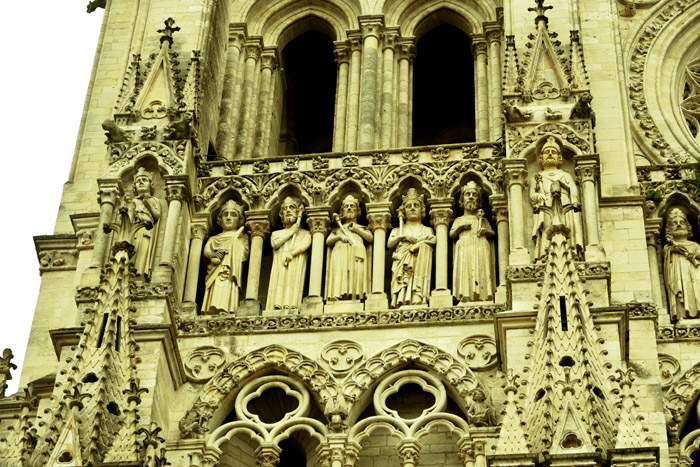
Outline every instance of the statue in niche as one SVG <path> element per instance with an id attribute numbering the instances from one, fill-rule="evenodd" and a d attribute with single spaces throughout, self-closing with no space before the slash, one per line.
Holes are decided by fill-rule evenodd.
<path id="1" fill-rule="evenodd" d="M 210 238 L 207 242 L 204 249 L 204 256 L 209 260 L 205 282 L 205 290 L 202 311 L 212 311 L 216 312 L 233 311 L 238 307 L 240 290 L 242 283 L 242 268 L 243 262 L 247 261 L 249 253 L 249 237 L 244 231 L 242 206 L 230 199 L 222 207 L 217 217 L 217 223 L 224 229 L 221 233 Z"/>
<path id="2" fill-rule="evenodd" d="M 692 228 L 684 212 L 678 208 L 672 208 L 666 218 L 666 245 L 664 249 L 664 273 L 669 304 L 669 311 L 672 320 L 698 318 L 700 314 L 700 244 L 688 239 L 693 235 Z"/>
<path id="3" fill-rule="evenodd" d="M 582 225 L 580 215 L 580 202 L 578 188 L 572 175 L 562 170 L 563 159 L 561 148 L 554 137 L 550 136 L 542 149 L 538 159 L 540 170 L 530 181 L 530 199 L 534 213 L 534 223 L 532 236 L 535 243 L 535 251 L 534 258 L 536 262 L 542 260 L 546 255 L 549 244 L 548 232 L 551 228 L 551 210 L 553 198 L 552 194 L 553 188 L 560 187 L 561 197 L 561 203 L 564 210 L 563 219 L 570 232 L 569 236 L 571 245 L 575 247 L 576 255 L 580 257 L 583 252 L 583 240 Z M 571 206 L 574 208 L 566 210 L 567 206 Z"/>
<path id="4" fill-rule="evenodd" d="M 328 257 L 326 280 L 326 297 L 328 301 L 346 300 L 357 300 L 365 298 L 369 288 L 370 276 L 370 261 L 371 255 L 368 254 L 366 244 L 371 244 L 373 240 L 373 235 L 366 226 L 358 224 L 357 220 L 361 212 L 359 200 L 351 195 L 347 195 L 342 202 L 339 214 L 334 214 L 333 218 L 338 226 L 333 229 L 325 242 L 330 249 Z"/>
<path id="5" fill-rule="evenodd" d="M 433 248 L 436 243 L 436 238 L 432 228 L 422 224 L 422 220 L 425 216 L 426 212 L 423 196 L 415 188 L 410 188 L 402 200 L 402 205 L 398 208 L 399 228 L 393 229 L 388 240 L 388 247 L 395 250 L 392 257 L 391 307 L 399 307 L 405 305 L 421 305 L 427 303 L 430 290 Z"/>
<path id="6" fill-rule="evenodd" d="M 298 309 L 301 304 L 307 263 L 307 251 L 311 244 L 311 235 L 309 231 L 301 228 L 301 221 L 304 210 L 304 206 L 299 198 L 292 196 L 288 196 L 282 202 L 279 214 L 283 224 L 284 228 L 271 233 L 271 243 L 273 250 L 273 261 L 269 284 L 266 309 L 291 310 Z"/>
<path id="7" fill-rule="evenodd" d="M 133 189 L 135 196 L 128 202 L 127 211 L 130 219 L 134 227 L 132 244 L 135 248 L 134 265 L 138 276 L 149 277 L 153 267 L 158 231 L 158 222 L 161 216 L 161 203 L 153 194 L 153 179 L 150 173 L 142 167 L 137 170 L 133 183 Z"/>
<path id="8" fill-rule="evenodd" d="M 495 234 L 488 221 L 484 216 L 484 211 L 480 209 L 481 201 L 481 188 L 474 181 L 470 181 L 462 189 L 460 201 L 465 213 L 455 220 L 450 231 L 450 237 L 456 241 L 454 247 L 453 274 L 453 293 L 459 302 L 492 300 L 495 280 L 491 240 Z"/>

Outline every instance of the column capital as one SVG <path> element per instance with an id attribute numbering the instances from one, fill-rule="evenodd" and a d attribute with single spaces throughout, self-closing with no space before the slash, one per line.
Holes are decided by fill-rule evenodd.
<path id="1" fill-rule="evenodd" d="M 452 207 L 453 203 L 453 198 L 435 198 L 428 201 L 430 209 L 431 224 L 435 227 L 439 225 L 449 225 L 452 219 L 453 213 Z"/>
<path id="2" fill-rule="evenodd" d="M 208 235 L 208 228 L 206 224 L 196 223 L 190 225 L 190 230 L 191 238 L 196 238 L 200 240 L 204 240 Z"/>
<path id="3" fill-rule="evenodd" d="M 502 31 L 501 24 L 497 22 L 487 22 L 483 24 L 484 28 L 484 32 L 486 39 L 489 44 L 496 42 L 500 43 L 501 39 Z"/>
<path id="4" fill-rule="evenodd" d="M 418 465 L 420 458 L 420 453 L 422 445 L 419 441 L 415 439 L 405 438 L 397 446 L 397 448 L 403 464 L 410 463 L 414 465 Z"/>
<path id="5" fill-rule="evenodd" d="M 252 59 L 259 60 L 262 49 L 261 40 L 258 38 L 252 39 L 245 41 L 244 46 L 245 49 L 246 59 L 254 58 Z"/>
<path id="6" fill-rule="evenodd" d="M 101 206 L 107 204 L 114 206 L 119 201 L 120 197 L 121 190 L 116 186 L 100 186 L 97 193 L 98 197 L 97 198 L 98 204 Z"/>
<path id="7" fill-rule="evenodd" d="M 346 444 L 345 451 L 345 459 L 343 467 L 354 467 L 356 463 L 359 458 L 359 455 L 362 449 L 361 445 L 354 441 L 350 441 Z"/>
<path id="8" fill-rule="evenodd" d="M 270 443 L 261 444 L 256 450 L 255 455 L 257 464 L 261 467 L 275 467 L 279 463 L 280 459 L 280 455 L 282 451 L 277 445 Z"/>
<path id="9" fill-rule="evenodd" d="M 485 34 L 476 34 L 472 36 L 472 52 L 473 56 L 484 55 L 487 53 L 487 43 Z"/>
<path id="10" fill-rule="evenodd" d="M 245 23 L 234 23 L 229 25 L 229 37 L 228 39 L 229 45 L 233 46 L 237 48 L 242 48 L 247 36 L 247 29 Z"/>
<path id="11" fill-rule="evenodd" d="M 273 47 L 268 48 L 264 48 L 261 55 L 261 69 L 265 69 L 267 68 L 272 70 L 276 69 L 278 65 L 277 48 Z"/>
<path id="12" fill-rule="evenodd" d="M 527 161 L 524 159 L 504 159 L 503 161 L 507 184 L 509 185 L 518 184 L 523 186 L 527 184 L 527 167 L 526 169 Z"/>
<path id="13" fill-rule="evenodd" d="M 358 17 L 360 28 L 363 38 L 371 37 L 372 36 L 378 39 L 379 38 L 384 26 L 384 17 L 376 15 L 364 15 Z"/>
<path id="14" fill-rule="evenodd" d="M 369 203 L 366 205 L 367 213 L 367 218 L 369 223 L 369 227 L 373 232 L 379 229 L 386 231 L 391 228 L 391 203 Z"/>
<path id="15" fill-rule="evenodd" d="M 363 37 L 361 32 L 357 30 L 352 31 L 348 31 L 347 35 L 350 48 L 351 52 L 361 51 L 362 43 L 362 39 Z"/>
<path id="16" fill-rule="evenodd" d="M 321 207 L 312 207 L 306 208 L 307 222 L 310 228 L 311 234 L 321 233 L 325 236 L 330 230 L 330 206 L 323 206 Z"/>
<path id="17" fill-rule="evenodd" d="M 647 246 L 652 246 L 658 249 L 661 247 L 661 239 L 660 235 L 663 224 L 663 219 L 659 218 L 645 218 L 645 232 L 646 236 Z"/>
<path id="18" fill-rule="evenodd" d="M 397 27 L 387 27 L 383 35 L 383 49 L 394 49 L 399 43 L 401 38 L 399 28 Z"/>
<path id="19" fill-rule="evenodd" d="M 399 59 L 406 59 L 410 61 L 414 59 L 416 54 L 415 43 L 415 38 L 412 37 L 408 38 L 402 38 L 399 44 Z"/>
<path id="20" fill-rule="evenodd" d="M 508 201 L 505 195 L 501 194 L 493 195 L 489 198 L 492 209 L 493 215 L 493 219 L 497 222 L 508 222 Z"/>
<path id="21" fill-rule="evenodd" d="M 575 162 L 575 170 L 579 183 L 586 181 L 591 181 L 595 182 L 598 178 L 600 169 L 599 157 L 596 155 L 587 155 L 585 156 L 577 156 L 574 158 Z"/>
<path id="22" fill-rule="evenodd" d="M 246 212 L 246 227 L 248 228 L 248 232 L 251 237 L 255 237 L 258 236 L 264 239 L 270 234 L 270 227 L 271 229 L 269 218 L 270 214 L 270 210 L 260 210 L 252 211 L 253 210 Z"/>
<path id="23" fill-rule="evenodd" d="M 458 441 L 459 456 L 465 465 L 469 462 L 474 462 L 474 448 L 472 440 L 467 434 Z"/>
<path id="24" fill-rule="evenodd" d="M 334 44 L 334 50 L 335 62 L 339 65 L 342 63 L 349 63 L 350 46 L 348 42 L 342 41 L 335 41 Z"/>
<path id="25" fill-rule="evenodd" d="M 176 201 L 185 202 L 187 198 L 187 189 L 184 183 L 180 181 L 174 182 L 167 182 L 165 188 L 166 194 L 166 198 L 168 202 Z"/>

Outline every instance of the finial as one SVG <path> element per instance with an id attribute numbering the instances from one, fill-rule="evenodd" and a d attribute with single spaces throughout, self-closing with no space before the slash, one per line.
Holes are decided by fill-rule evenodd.
<path id="1" fill-rule="evenodd" d="M 535 8 L 529 7 L 528 11 L 536 12 L 538 16 L 535 19 L 535 25 L 539 25 L 543 20 L 545 28 L 548 23 L 548 19 L 544 13 L 548 10 L 553 9 L 553 6 L 545 6 L 544 3 L 545 0 L 535 0 L 537 6 Z"/>
<path id="2" fill-rule="evenodd" d="M 165 27 L 161 29 L 157 30 L 157 32 L 162 34 L 160 39 L 161 47 L 164 42 L 168 42 L 169 46 L 172 46 L 173 42 L 173 33 L 178 31 L 182 28 L 175 26 L 177 27 L 173 27 L 176 21 L 171 17 L 170 17 L 164 21 Z"/>

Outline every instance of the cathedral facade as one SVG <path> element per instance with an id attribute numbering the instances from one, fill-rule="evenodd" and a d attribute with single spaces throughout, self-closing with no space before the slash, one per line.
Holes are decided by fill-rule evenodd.
<path id="1" fill-rule="evenodd" d="M 0 466 L 367 467 L 402 466 L 645 466 L 700 465 L 700 236 L 700 52 L 698 0 L 105 0 L 89 2 L 88 11 L 104 8 L 104 18 L 76 150 L 53 234 L 34 237 L 42 281 L 18 393 L 0 398 Z M 13 366 L 7 351 L 1 360 L 5 379 Z"/>

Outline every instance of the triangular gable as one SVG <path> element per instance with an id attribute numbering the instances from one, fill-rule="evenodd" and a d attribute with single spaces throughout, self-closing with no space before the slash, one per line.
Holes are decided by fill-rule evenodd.
<path id="1" fill-rule="evenodd" d="M 559 419 L 555 433 L 553 437 L 550 452 L 552 455 L 590 453 L 594 453 L 596 449 L 587 430 L 581 420 L 573 406 L 571 401 L 569 400 L 563 413 L 563 417 Z"/>
<path id="2" fill-rule="evenodd" d="M 64 467 L 78 467 L 83 465 L 80 447 L 81 446 L 78 426 L 75 420 L 73 413 L 71 412 L 68 419 L 61 432 L 61 434 L 48 460 L 47 467 L 57 466 Z"/>

